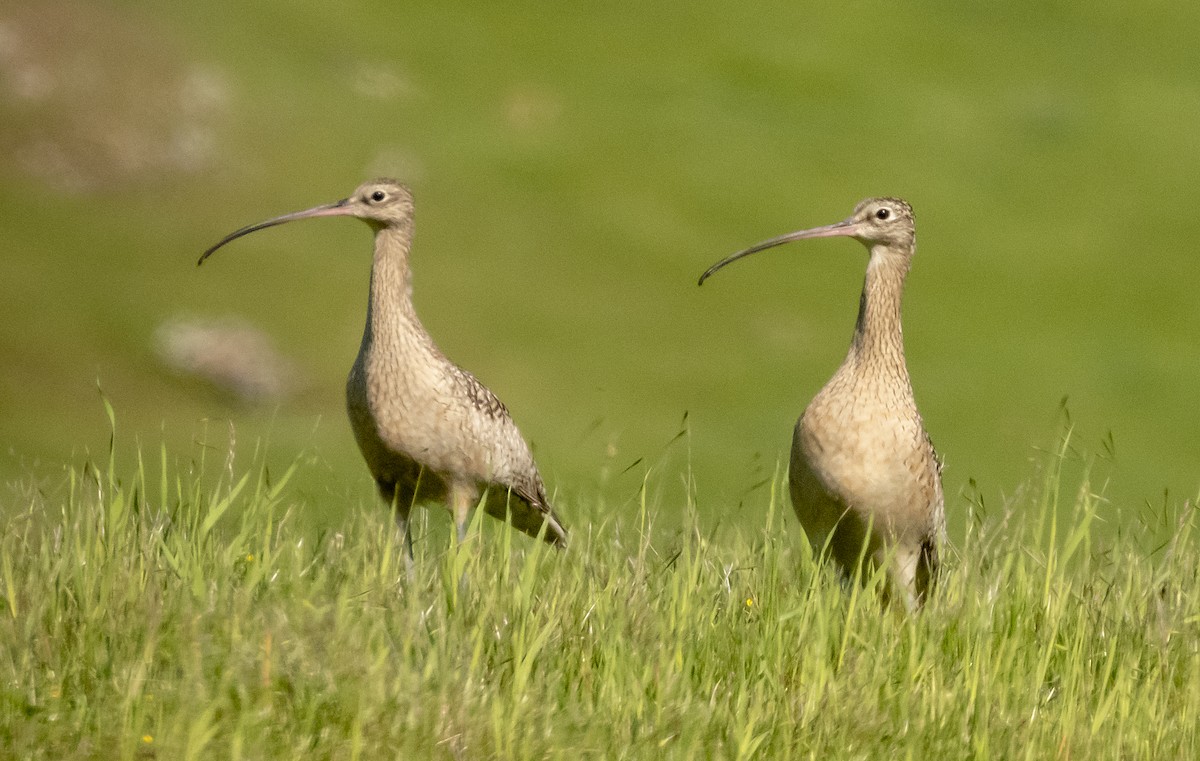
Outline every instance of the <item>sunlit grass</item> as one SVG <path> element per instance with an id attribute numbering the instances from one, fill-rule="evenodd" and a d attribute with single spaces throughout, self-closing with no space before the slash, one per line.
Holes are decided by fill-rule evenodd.
<path id="1" fill-rule="evenodd" d="M 951 554 L 944 580 L 923 614 L 909 619 L 881 610 L 870 589 L 841 583 L 792 540 L 790 510 L 778 479 L 760 493 L 767 517 L 761 528 L 714 531 L 688 504 L 683 529 L 660 528 L 652 495 L 618 509 L 571 504 L 573 544 L 561 554 L 493 522 L 476 521 L 467 546 L 455 548 L 429 527 L 449 520 L 437 511 L 418 523 L 416 576 L 407 581 L 393 526 L 384 510 L 370 503 L 347 511 L 337 531 L 308 530 L 290 482 L 300 465 L 274 475 L 202 449 L 181 464 L 164 448 L 155 467 L 102 459 L 54 484 L 23 484 L 3 496 L 0 542 L 0 741 L 11 758 L 196 758 L 881 757 L 1192 758 L 1200 745 L 1200 558 L 1192 503 L 1170 507 L 1168 539 L 1157 546 L 1131 531 L 1101 540 L 1093 529 L 1109 507 L 1087 482 L 1065 483 L 1059 468 L 1065 449 L 1047 459 L 1043 486 L 1000 508 L 972 507 L 968 531 Z"/>

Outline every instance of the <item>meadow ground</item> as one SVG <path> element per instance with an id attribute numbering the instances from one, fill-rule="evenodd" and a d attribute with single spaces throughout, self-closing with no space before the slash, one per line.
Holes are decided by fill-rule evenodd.
<path id="1" fill-rule="evenodd" d="M 815 755 L 837 757 L 1196 757 L 1197 691 L 1196 388 L 1200 388 L 1200 313 L 1189 213 L 1200 165 L 1200 3 L 971 3 L 925 0 L 904 5 L 693 2 L 681 7 L 616 2 L 567 11 L 542 3 L 203 2 L 46 0 L 0 5 L 0 609 L 1 751 L 32 758 L 550 757 Z M 903 195 L 916 209 L 919 247 L 905 297 L 905 342 L 919 406 L 945 464 L 952 555 L 942 590 L 922 617 L 898 621 L 812 568 L 778 484 L 793 421 L 841 360 L 850 337 L 865 258 L 857 243 L 828 241 L 766 254 L 698 290 L 694 280 L 712 261 L 770 235 L 839 219 L 870 195 Z M 404 582 L 390 531 L 344 419 L 342 388 L 362 331 L 370 236 L 359 222 L 314 222 L 257 234 L 197 271 L 196 256 L 234 227 L 343 196 L 367 176 L 405 179 L 416 191 L 415 299 L 425 325 L 450 357 L 481 377 L 510 407 L 577 539 L 562 556 L 485 524 L 465 555 L 451 550 L 441 514 L 424 524 L 416 579 Z M 293 394 L 259 404 L 170 369 L 156 352 L 162 325 L 232 316 L 260 330 L 290 362 Z M 114 436 L 101 393 L 119 409 L 122 433 Z M 452 582 L 464 567 L 473 582 L 461 596 Z"/>
<path id="2" fill-rule="evenodd" d="M 1035 445 L 1052 445 L 1059 402 L 1068 397 L 1078 441 L 1108 456 L 1110 498 L 1130 510 L 1195 494 L 1200 345 L 1195 246 L 1181 226 L 1199 175 L 1200 4 L 1179 0 L 1133 6 L 1110 0 L 1090 4 L 911 2 L 900 12 L 863 2 L 809 8 L 779 0 L 743 6 L 700 0 L 681 8 L 621 2 L 563 13 L 542 3 L 370 3 L 49 0 L 0 6 L 0 283 L 0 477 L 53 476 L 103 447 L 109 433 L 96 385 L 118 406 L 128 447 L 136 438 L 185 450 L 205 420 L 233 420 L 243 440 L 270 439 L 276 468 L 311 450 L 322 464 L 295 477 L 315 508 L 372 491 L 343 415 L 342 388 L 362 331 L 369 264 L 370 233 L 354 220 L 320 220 L 256 234 L 196 270 L 198 253 L 240 225 L 342 197 L 365 178 L 386 173 L 410 182 L 416 194 L 415 301 L 427 328 L 450 357 L 479 376 L 513 411 L 551 487 L 581 501 L 625 498 L 639 483 L 620 474 L 638 459 L 653 460 L 686 416 L 700 511 L 738 501 L 771 476 L 797 416 L 843 358 L 853 325 L 866 254 L 854 241 L 815 241 L 765 254 L 697 289 L 696 277 L 716 259 L 774 234 L 843 218 L 864 196 L 901 195 L 916 209 L 919 246 L 905 299 L 905 338 L 919 406 L 946 465 L 947 494 L 1002 500 L 1029 473 Z M 163 323 L 234 315 L 260 328 L 297 367 L 298 394 L 274 403 L 250 405 L 164 366 L 154 350 Z M 952 534 L 967 529 L 951 509 Z"/>
<path id="3" fill-rule="evenodd" d="M 243 469 L 218 449 L 178 458 L 164 448 L 149 462 L 98 461 L 52 484 L 27 482 L 0 502 L 0 747 L 13 759 L 556 758 L 1194 758 L 1200 749 L 1200 528 L 1194 502 L 1176 505 L 1136 531 L 1096 533 L 1104 502 L 1087 481 L 1065 483 L 1059 455 L 1047 458 L 1040 484 L 1011 505 L 972 508 L 965 537 L 951 550 L 941 587 L 922 614 L 908 618 L 881 610 L 871 590 L 840 583 L 798 541 L 779 477 L 763 492 L 765 525 L 717 528 L 696 514 L 694 505 L 655 504 L 653 472 L 639 498 L 620 506 L 587 500 L 563 506 L 575 535 L 562 554 L 494 522 L 476 522 L 464 547 L 449 546 L 441 510 L 419 521 L 415 577 L 406 581 L 393 525 L 375 503 L 345 511 L 338 529 L 307 531 L 299 514 L 309 509 L 290 484 L 303 464 L 270 475 L 258 463 Z M 679 509 L 688 517 L 679 530 L 657 526 L 656 514 Z"/>

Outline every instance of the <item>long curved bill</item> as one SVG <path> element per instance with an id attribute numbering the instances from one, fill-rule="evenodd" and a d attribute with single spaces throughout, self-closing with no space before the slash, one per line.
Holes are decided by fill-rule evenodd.
<path id="1" fill-rule="evenodd" d="M 207 258 L 220 248 L 238 238 L 259 230 L 297 220 L 309 218 L 344 215 L 353 215 L 353 211 L 348 206 L 350 199 L 346 198 L 336 202 L 315 207 L 305 210 L 287 214 L 258 223 L 244 227 L 229 234 L 205 251 L 198 260 L 197 266 L 202 265 Z"/>
<path id="2" fill-rule="evenodd" d="M 840 222 L 790 233 L 766 240 L 748 248 L 733 254 L 719 261 L 706 270 L 699 278 L 698 284 L 702 286 L 705 280 L 727 265 L 748 255 L 770 248 L 793 241 L 805 239 L 841 236 L 855 236 L 856 228 L 853 219 L 847 219 Z"/>

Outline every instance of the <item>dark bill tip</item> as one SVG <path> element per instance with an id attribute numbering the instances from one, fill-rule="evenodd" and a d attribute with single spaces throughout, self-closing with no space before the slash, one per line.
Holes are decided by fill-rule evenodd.
<path id="1" fill-rule="evenodd" d="M 833 224 L 794 232 L 769 239 L 737 252 L 715 263 L 701 275 L 698 281 L 698 285 L 703 285 L 705 280 L 727 265 L 746 256 L 790 242 L 798 240 L 823 237 L 844 236 L 851 236 L 856 233 L 851 219 Z"/>
<path id="2" fill-rule="evenodd" d="M 229 234 L 201 254 L 197 262 L 197 266 L 203 265 L 204 261 L 220 248 L 238 238 L 259 230 L 297 220 L 326 216 L 354 216 L 354 211 L 348 208 L 350 197 L 334 203 L 320 206 L 298 212 L 287 214 L 244 227 Z"/>

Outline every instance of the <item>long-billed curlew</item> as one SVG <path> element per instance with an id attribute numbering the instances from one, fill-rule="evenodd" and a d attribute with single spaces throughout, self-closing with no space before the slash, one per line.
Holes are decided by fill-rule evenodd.
<path id="1" fill-rule="evenodd" d="M 349 215 L 367 222 L 375 236 L 366 323 L 359 352 L 348 377 L 346 389 L 348 413 L 356 440 L 384 500 L 394 508 L 409 564 L 413 557 L 408 515 L 413 504 L 431 500 L 446 503 L 454 518 L 459 541 L 464 541 L 470 513 L 483 496 L 486 513 L 510 521 L 516 528 L 560 547 L 566 545 L 567 533 L 548 502 L 545 488 L 529 448 L 502 402 L 470 373 L 449 361 L 436 345 L 414 312 L 409 259 L 413 235 L 413 197 L 408 187 L 388 178 L 366 182 L 343 200 L 267 220 L 232 232 L 201 255 L 198 265 L 223 245 L 258 230 L 300 219 Z"/>
<path id="2" fill-rule="evenodd" d="M 791 241 L 834 236 L 854 237 L 868 248 L 870 254 L 852 343 L 844 362 L 808 406 L 796 423 L 791 453 L 789 480 L 793 507 L 814 548 L 821 553 L 826 547 L 843 569 L 852 574 L 863 558 L 870 568 L 887 564 L 892 585 L 912 610 L 924 601 L 938 568 L 938 552 L 945 535 L 944 501 L 939 462 L 916 406 L 905 359 L 901 321 L 901 303 L 904 284 L 915 250 L 915 224 L 910 204 L 898 198 L 875 198 L 862 201 L 847 220 L 770 239 L 714 263 L 700 278 L 700 284 L 723 266 L 750 254 Z"/>

